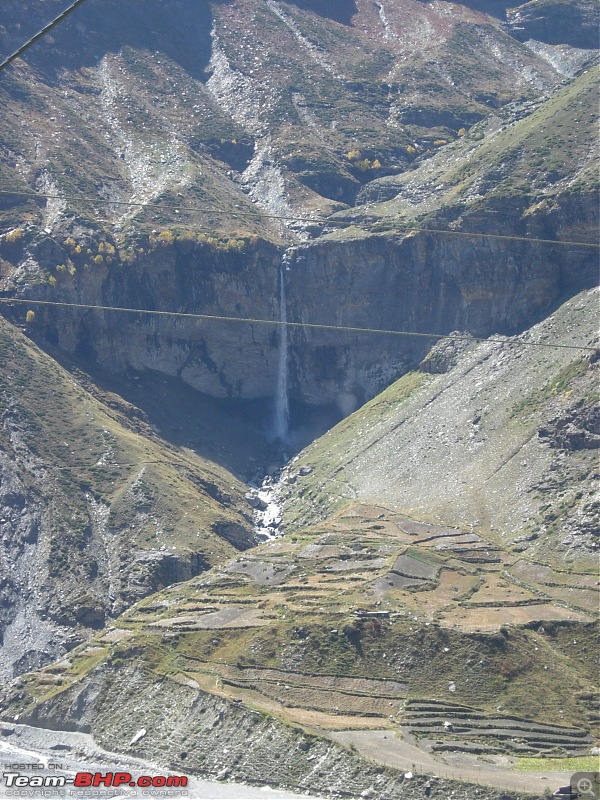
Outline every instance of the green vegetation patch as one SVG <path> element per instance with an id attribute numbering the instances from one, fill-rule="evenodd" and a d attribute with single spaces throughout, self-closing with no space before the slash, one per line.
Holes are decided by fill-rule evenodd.
<path id="1" fill-rule="evenodd" d="M 596 756 L 591 756 L 587 757 L 545 758 L 535 758 L 527 757 L 519 758 L 514 764 L 512 768 L 517 771 L 528 772 L 551 771 L 579 772 L 590 771 L 598 771 L 600 768 L 600 758 Z"/>
<path id="2" fill-rule="evenodd" d="M 570 390 L 573 382 L 577 378 L 585 374 L 589 366 L 589 358 L 585 357 L 581 358 L 572 362 L 561 369 L 540 389 L 536 390 L 513 406 L 512 415 L 514 417 L 524 416 L 534 412 L 546 401 L 552 398 Z"/>

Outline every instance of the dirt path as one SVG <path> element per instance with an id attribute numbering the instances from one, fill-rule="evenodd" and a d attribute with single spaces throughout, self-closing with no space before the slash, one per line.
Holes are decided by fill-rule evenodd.
<path id="1" fill-rule="evenodd" d="M 476 762 L 474 758 L 460 756 L 460 761 L 446 761 L 422 750 L 416 746 L 400 739 L 389 730 L 361 731 L 322 732 L 338 743 L 348 745 L 354 745 L 360 754 L 388 766 L 418 773 L 434 774 L 438 776 L 513 790 L 535 793 L 541 795 L 544 789 L 549 786 L 554 791 L 559 786 L 568 784 L 572 773 L 561 771 L 540 771 L 535 773 L 515 772 L 506 767 Z"/>

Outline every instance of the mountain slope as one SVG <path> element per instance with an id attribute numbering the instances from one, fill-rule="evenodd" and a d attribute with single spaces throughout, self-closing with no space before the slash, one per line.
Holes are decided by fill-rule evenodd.
<path id="1" fill-rule="evenodd" d="M 502 27 L 503 11 L 420 1 L 336 3 L 177 2 L 166 12 L 162 3 L 132 0 L 125 13 L 117 3 L 84 6 L 56 31 L 54 42 L 41 42 L 0 81 L 7 111 L 0 123 L 2 185 L 50 198 L 0 195 L 0 291 L 23 298 L 273 320 L 280 318 L 280 282 L 284 280 L 287 319 L 325 324 L 445 333 L 459 327 L 477 335 L 520 332 L 597 279 L 596 250 L 553 245 L 553 240 L 593 242 L 598 222 L 594 167 L 597 154 L 595 131 L 596 50 L 537 42 L 520 43 Z M 40 308 L 35 325 L 37 338 L 84 360 L 89 370 L 156 370 L 213 396 L 258 401 L 268 411 L 277 388 L 279 328 L 89 313 L 82 309 Z M 428 345 L 416 339 L 358 337 L 340 333 L 296 329 L 289 333 L 288 386 L 297 427 L 308 405 L 334 418 L 370 398 L 421 360 Z M 6 52 L 17 44 L 22 5 L 10 2 L 0 45 Z M 34 26 L 56 3 L 30 3 L 28 25 Z M 482 237 L 482 233 L 548 239 L 549 243 Z M 404 233 L 413 224 L 453 233 Z M 565 16 L 557 5 L 556 24 Z"/>
<path id="2" fill-rule="evenodd" d="M 75 375 L 66 371 L 7 322 L 0 320 L 0 350 L 3 368 L 0 374 L 0 524 L 2 531 L 2 675 L 8 675 L 36 667 L 61 654 L 68 641 L 72 647 L 140 597 L 170 583 L 188 578 L 253 543 L 253 532 L 243 499 L 244 484 L 215 462 L 169 444 L 153 431 L 143 411 L 114 394 L 105 392 L 99 400 L 85 390 Z"/>
<path id="3" fill-rule="evenodd" d="M 560 238 L 556 230 L 551 233 L 551 226 L 561 215 L 561 206 L 576 203 L 588 208 L 591 214 L 597 213 L 597 177 L 595 166 L 598 158 L 597 119 L 598 67 L 591 67 L 541 102 L 512 104 L 494 112 L 464 135 L 410 172 L 373 181 L 362 193 L 361 201 L 376 200 L 381 196 L 390 202 L 369 204 L 354 214 L 354 219 L 368 223 L 370 218 L 383 226 L 389 217 L 389 222 L 418 222 L 435 227 L 435 222 L 452 225 L 455 230 L 474 230 L 510 234 L 525 233 L 533 237 L 595 241 L 591 229 L 587 229 L 585 217 L 574 217 L 569 231 L 569 214 L 564 212 Z"/>
<path id="4" fill-rule="evenodd" d="M 125 8 L 111 0 L 99 10 L 93 3 L 78 10 L 5 75 L 0 85 L 7 111 L 0 125 L 4 149 L 1 164 L 4 187 L 68 195 L 68 201 L 49 202 L 46 208 L 8 196 L 3 211 L 6 225 L 27 215 L 42 228 L 68 228 L 71 210 L 90 228 L 117 226 L 130 233 L 151 228 L 157 215 L 150 210 L 124 206 L 117 203 L 158 201 L 168 207 L 160 213 L 160 223 L 234 233 L 244 231 L 279 237 L 287 229 L 262 214 L 327 215 L 342 203 L 353 205 L 361 187 L 383 176 L 406 172 L 416 157 L 429 155 L 500 106 L 543 98 L 593 60 L 594 50 L 536 43 L 538 50 L 507 35 L 497 17 L 458 4 L 449 15 L 446 4 L 406 0 L 395 4 L 367 2 L 341 4 L 339 14 L 309 3 L 245 0 L 241 3 L 178 1 L 165 10 L 161 3 L 132 0 Z M 7 53 L 60 6 L 60 2 L 28 2 L 26 20 L 22 4 L 9 0 L 0 37 L 0 50 Z M 556 24 L 565 10 L 555 6 Z M 173 204 L 185 207 L 175 214 Z"/>
<path id="5" fill-rule="evenodd" d="M 164 222 L 201 224 L 228 231 L 237 216 L 241 230 L 254 228 L 251 200 L 268 213 L 327 212 L 339 201 L 351 203 L 362 184 L 381 175 L 405 170 L 411 159 L 406 150 L 414 141 L 422 152 L 434 149 L 433 141 L 455 137 L 458 130 L 486 116 L 490 109 L 513 100 L 535 99 L 561 82 L 563 75 L 544 58 L 506 34 L 497 19 L 460 5 L 449 15 L 444 3 L 430 4 L 409 0 L 393 4 L 367 2 L 342 4 L 346 17 L 311 4 L 248 0 L 238 3 L 177 1 L 166 10 L 161 3 L 132 0 L 125 9 L 113 0 L 98 8 L 93 3 L 80 9 L 27 54 L 26 60 L 4 77 L 1 89 L 10 112 L 2 124 L 4 176 L 10 185 L 75 195 L 75 209 L 91 224 L 106 221 L 128 227 L 134 211 L 112 205 L 110 201 L 146 201 L 159 198 L 168 205 L 205 205 L 204 212 L 178 214 L 165 211 Z M 61 5 L 57 2 L 28 2 L 25 16 L 22 3 L 7 2 L 0 49 L 7 53 Z M 53 228 L 65 213 L 58 205 L 56 216 L 46 214 L 45 226 Z M 101 209 L 83 198 L 97 195 L 109 203 Z M 19 136 L 19 121 L 27 120 L 27 136 Z M 584 63 L 591 53 L 582 51 L 574 63 Z M 137 214 L 136 227 L 149 216 Z M 216 215 L 206 204 L 226 211 Z"/>
<path id="6" fill-rule="evenodd" d="M 597 231 L 597 58 L 594 9 L 587 0 L 543 0 L 508 9 L 505 0 L 377 0 L 90 0 L 0 76 L 0 462 L 0 547 L 1 713 L 5 720 L 90 731 L 105 747 L 178 770 L 352 796 L 492 800 L 539 795 L 547 780 L 511 769 L 520 756 L 587 756 L 597 734 L 597 557 L 600 500 L 595 492 L 598 444 Z M 7 54 L 63 7 L 62 0 L 4 0 L 0 52 Z M 251 512 L 266 497 L 283 507 L 282 536 L 256 547 Z M 344 420 L 295 458 L 302 443 L 345 415 Z"/>
<path id="7" fill-rule="evenodd" d="M 285 515 L 295 529 L 312 519 L 323 519 L 343 502 L 373 503 L 431 523 L 465 527 L 505 545 L 519 542 L 531 558 L 539 557 L 561 565 L 581 559 L 592 565 L 599 527 L 598 504 L 593 485 L 599 436 L 597 409 L 597 322 L 598 294 L 595 290 L 573 298 L 550 317 L 513 341 L 470 343 L 468 338 L 438 344 L 424 362 L 424 372 L 407 375 L 307 449 L 299 463 L 312 471 L 290 490 Z M 551 345 L 543 348 L 526 346 L 530 342 Z"/>
<path id="8" fill-rule="evenodd" d="M 372 787 L 372 797 L 405 796 L 397 772 L 380 773 L 392 783 L 375 782 L 366 764 L 358 780 L 353 754 L 344 756 L 326 740 L 354 744 L 375 760 L 480 783 L 479 794 L 515 798 L 544 789 L 539 775 L 515 775 L 510 768 L 518 756 L 587 756 L 597 731 L 596 693 L 598 591 L 596 569 L 598 499 L 593 486 L 600 435 L 597 418 L 597 291 L 589 291 L 564 304 L 552 317 L 513 340 L 474 342 L 468 337 L 438 343 L 423 364 L 424 373 L 410 373 L 320 438 L 284 469 L 277 491 L 284 504 L 286 535 L 140 602 L 62 662 L 23 677 L 3 696 L 4 713 L 33 724 L 53 727 L 58 719 L 94 734 L 105 747 L 161 760 L 173 768 L 312 789 L 313 769 L 302 753 L 321 759 L 320 781 L 356 796 Z M 440 796 L 473 796 L 474 787 L 453 788 L 436 778 L 425 785 L 420 776 L 410 792 L 434 787 Z M 263 758 L 266 731 L 271 737 L 274 759 Z M 134 746 L 129 742 L 141 726 L 150 733 Z M 542 355 L 532 342 L 553 344 Z M 216 740 L 232 755 L 223 761 Z"/>

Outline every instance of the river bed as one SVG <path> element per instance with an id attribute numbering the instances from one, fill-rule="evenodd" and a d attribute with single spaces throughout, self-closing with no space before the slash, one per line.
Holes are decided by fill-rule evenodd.
<path id="1" fill-rule="evenodd" d="M 301 799 L 318 800 L 314 795 L 298 794 L 269 787 L 258 787 L 226 782 L 208 781 L 187 775 L 187 786 L 183 788 L 143 788 L 127 785 L 117 788 L 101 786 L 77 788 L 71 785 L 49 788 L 16 787 L 7 775 L 55 777 L 59 775 L 71 780 L 79 772 L 107 774 L 121 772 L 130 773 L 134 784 L 141 775 L 154 776 L 169 776 L 175 774 L 154 763 L 104 750 L 96 743 L 91 735 L 77 732 L 53 731 L 14 723 L 0 723 L 0 796 L 0 800 L 17 797 L 38 800 L 49 798 L 85 798 L 89 800 L 113 800 L 117 798 L 165 798 L 171 800 L 182 797 L 192 800 L 297 800 Z"/>

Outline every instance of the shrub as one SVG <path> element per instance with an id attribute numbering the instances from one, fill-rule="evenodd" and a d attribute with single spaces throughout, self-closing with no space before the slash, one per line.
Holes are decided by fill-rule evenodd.
<path id="1" fill-rule="evenodd" d="M 56 278 L 54 275 L 50 275 L 48 279 L 48 284 L 52 286 L 55 286 L 57 282 Z"/>
<path id="2" fill-rule="evenodd" d="M 346 154 L 346 158 L 349 160 L 355 160 L 359 159 L 361 154 L 359 149 L 352 149 Z"/>
<path id="3" fill-rule="evenodd" d="M 102 255 L 99 254 L 94 257 L 93 262 L 94 264 L 99 265 L 103 263 L 103 259 Z"/>
<path id="4" fill-rule="evenodd" d="M 166 244 L 172 244 L 175 238 L 174 234 L 169 230 L 164 230 L 157 236 L 157 241 Z"/>
<path id="5" fill-rule="evenodd" d="M 14 243 L 20 240 L 23 236 L 23 230 L 18 227 L 7 233 L 4 238 L 7 243 Z"/>
<path id="6" fill-rule="evenodd" d="M 35 312 L 32 310 L 28 310 L 26 314 L 26 323 L 32 323 L 35 319 Z"/>
<path id="7" fill-rule="evenodd" d="M 412 157 L 416 155 L 416 148 L 411 145 L 410 145 L 406 147 L 406 153 L 410 156 Z"/>

